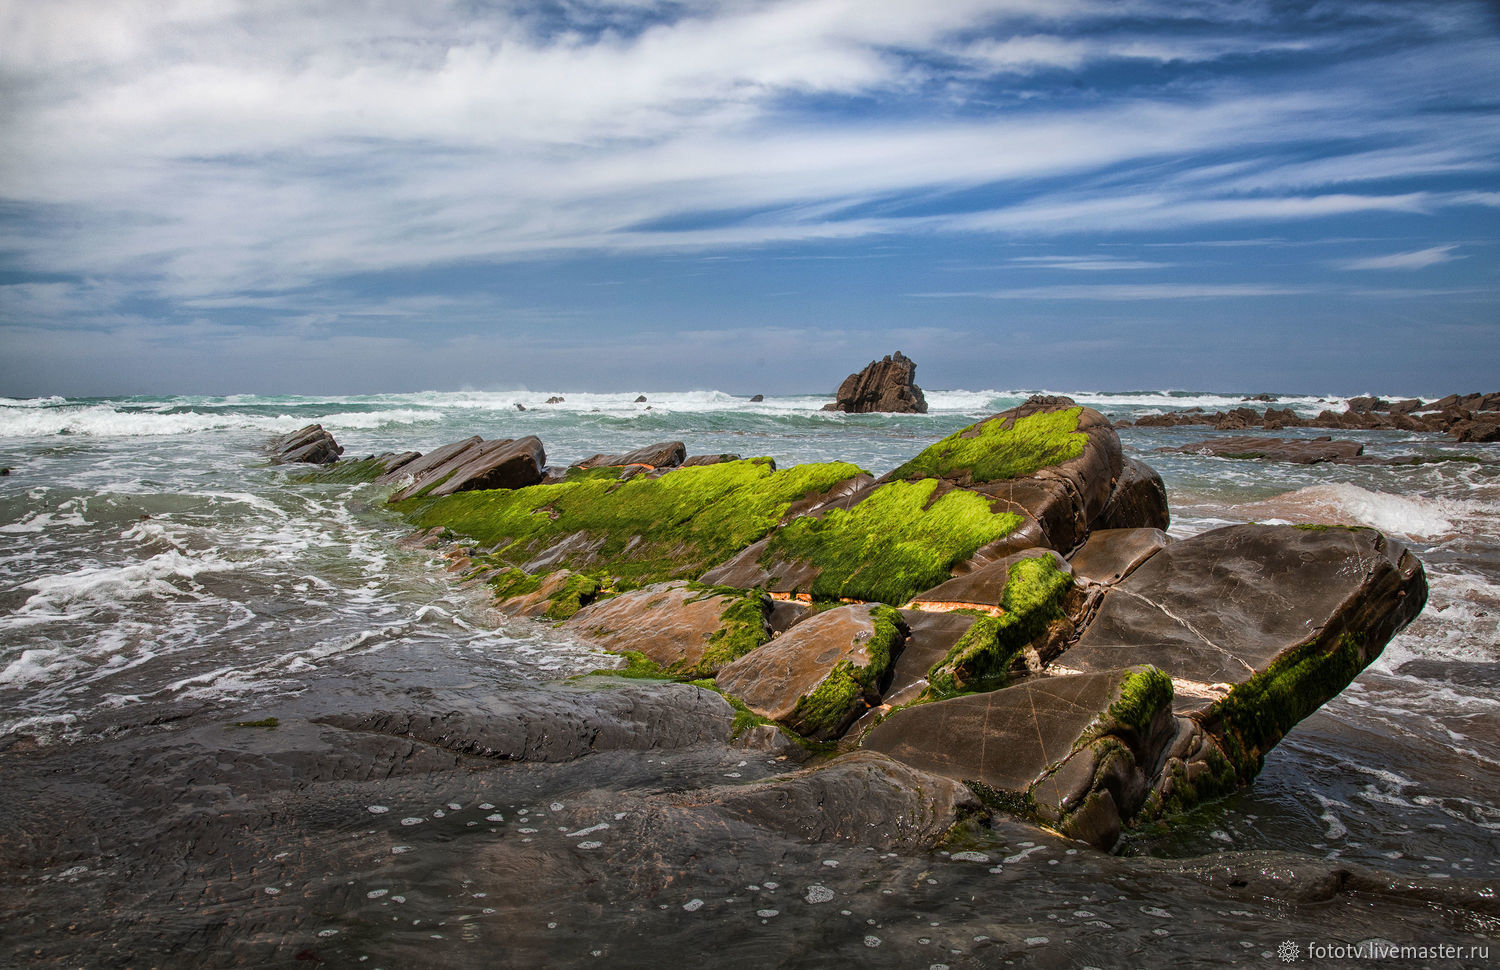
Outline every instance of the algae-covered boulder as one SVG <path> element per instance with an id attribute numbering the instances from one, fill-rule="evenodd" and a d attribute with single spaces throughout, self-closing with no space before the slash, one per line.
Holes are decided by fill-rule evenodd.
<path id="1" fill-rule="evenodd" d="M 1147 798 L 1149 775 L 1163 742 L 1170 736 L 1171 680 L 1152 668 L 1133 668 L 1094 674 L 1036 678 L 1006 689 L 964 696 L 896 711 L 868 734 L 861 744 L 920 770 L 970 783 L 999 802 L 1026 813 L 1036 813 L 1039 799 L 1065 834 L 1073 827 L 1107 847 L 1118 836 L 1121 820 L 1133 814 Z M 1118 747 L 1119 774 L 1091 772 L 1070 787 L 1061 797 L 1054 776 L 1081 751 L 1096 762 Z M 1082 811 L 1071 827 L 1067 820 Z"/>
<path id="2" fill-rule="evenodd" d="M 1092 623 L 1059 662 L 1073 670 L 1109 670 L 1131 663 L 1152 663 L 1174 678 L 1179 713 L 1190 713 L 1219 738 L 1244 781 L 1257 774 L 1264 755 L 1292 726 L 1341 691 L 1424 606 L 1427 588 L 1422 566 L 1402 545 L 1371 529 L 1244 525 L 1223 528 L 1167 545 L 1106 594 Z"/>
<path id="3" fill-rule="evenodd" d="M 834 608 L 793 626 L 787 633 L 719 670 L 717 681 L 719 688 L 743 701 L 755 713 L 778 721 L 807 737 L 824 740 L 839 736 L 859 715 L 879 700 L 893 661 L 901 649 L 907 629 L 899 613 L 887 607 L 863 604 Z"/>
<path id="4" fill-rule="evenodd" d="M 770 606 L 763 594 L 709 589 L 681 582 L 652 585 L 592 604 L 576 614 L 564 625 L 566 629 L 615 653 L 640 653 L 670 676 L 697 678 L 714 676 L 721 668 L 769 640 L 771 632 L 768 621 Z"/>

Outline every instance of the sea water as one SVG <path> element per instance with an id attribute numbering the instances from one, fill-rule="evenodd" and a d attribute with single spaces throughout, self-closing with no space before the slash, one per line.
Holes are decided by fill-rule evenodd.
<path id="1" fill-rule="evenodd" d="M 1323 941 L 1417 938 L 1480 944 L 1496 935 L 1495 919 L 1431 898 L 1369 915 L 1348 902 L 1320 916 L 1276 902 L 1247 903 L 1184 891 L 1162 869 L 1273 851 L 1323 866 L 1341 860 L 1423 885 L 1500 883 L 1500 528 L 1500 448 L 1400 432 L 1334 432 L 1380 457 L 1409 454 L 1466 459 L 1403 466 L 1291 465 L 1156 452 L 1209 436 L 1206 428 L 1120 428 L 1124 449 L 1163 473 L 1178 538 L 1239 521 L 1368 524 L 1409 545 L 1425 566 L 1432 593 L 1425 611 L 1352 686 L 1285 738 L 1250 789 L 1128 840 L 1118 856 L 1021 835 L 967 852 L 870 858 L 842 846 L 705 845 L 724 857 L 646 907 L 609 840 L 626 826 L 601 805 L 533 804 L 486 789 L 410 792 L 408 804 L 359 806 L 349 832 L 381 833 L 382 860 L 318 856 L 323 890 L 310 890 L 306 847 L 289 846 L 260 873 L 237 872 L 242 898 L 185 894 L 165 846 L 143 849 L 138 860 L 77 834 L 90 826 L 143 825 L 137 800 L 111 821 L 100 759 L 161 749 L 200 724 L 253 723 L 269 710 L 321 709 L 394 695 L 426 708 L 459 707 L 611 665 L 611 659 L 549 627 L 502 616 L 384 506 L 380 488 L 327 485 L 264 458 L 267 439 L 317 421 L 353 456 L 431 448 L 459 438 L 540 436 L 552 464 L 677 439 L 693 454 L 770 455 L 781 465 L 844 459 L 880 475 L 942 436 L 1026 398 L 1027 390 L 928 391 L 928 415 L 847 415 L 822 411 L 824 395 L 748 399 L 716 391 L 661 393 L 649 389 L 619 394 L 526 390 L 327 397 L 202 397 L 0 400 L 0 611 L 0 777 L 25 780 L 0 800 L 0 912 L 7 924 L 0 961 L 109 965 L 112 953 L 141 952 L 131 920 L 180 940 L 150 963 L 255 965 L 268 954 L 366 965 L 480 966 L 592 959 L 644 966 L 667 944 L 747 967 L 769 952 L 786 965 L 816 966 L 838 954 L 878 965 L 1156 965 L 1169 956 L 1201 963 L 1266 963 L 1283 937 L 1331 922 Z M 1117 420 L 1193 407 L 1216 411 L 1244 404 L 1240 394 L 1063 392 Z M 454 831 L 505 834 L 504 879 L 556 891 L 557 900 L 447 884 L 475 850 Z M 549 885 L 562 853 L 603 857 L 590 888 Z M 1345 405 L 1337 396 L 1284 395 L 1274 403 L 1308 416 Z M 746 779 L 773 771 L 760 763 L 723 769 Z M 79 811 L 53 828 L 29 815 Z M 344 921 L 400 927 L 356 935 Z M 163 812 L 209 811 L 166 799 Z M 39 764 L 69 780 L 41 784 Z"/>

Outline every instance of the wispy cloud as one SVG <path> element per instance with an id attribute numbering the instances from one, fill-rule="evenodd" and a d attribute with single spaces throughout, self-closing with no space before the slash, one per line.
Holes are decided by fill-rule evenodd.
<path id="1" fill-rule="evenodd" d="M 1129 259 L 1104 255 L 1102 256 L 1029 256 L 1012 258 L 1012 263 L 1046 269 L 1093 272 L 1094 271 L 1119 271 L 1164 269 L 1174 267 L 1176 263 Z"/>
<path id="2" fill-rule="evenodd" d="M 1334 265 L 1345 270 L 1369 271 L 1374 270 L 1417 270 L 1463 258 L 1453 254 L 1457 244 L 1450 244 L 1414 251 L 1339 261 Z"/>
<path id="3" fill-rule="evenodd" d="M 1270 297 L 1306 294 L 1317 290 L 1311 287 L 1262 284 L 1220 284 L 1161 283 L 1157 284 L 1067 285 L 1011 288 L 987 291 L 913 294 L 920 297 L 937 298 L 981 298 L 999 300 L 1037 300 L 1136 301 Z"/>

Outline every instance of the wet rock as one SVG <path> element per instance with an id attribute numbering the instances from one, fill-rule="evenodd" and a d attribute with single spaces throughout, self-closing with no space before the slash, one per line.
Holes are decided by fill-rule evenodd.
<path id="1" fill-rule="evenodd" d="M 1076 580 L 1088 584 L 1111 586 L 1119 582 L 1167 545 L 1170 540 L 1162 530 L 1153 528 L 1109 529 L 1096 530 L 1070 560 L 1070 567 Z"/>
<path id="2" fill-rule="evenodd" d="M 887 607 L 864 604 L 833 608 L 798 624 L 781 636 L 724 667 L 716 678 L 719 687 L 744 702 L 753 712 L 782 723 L 802 735 L 821 740 L 837 737 L 850 723 L 879 700 L 892 663 L 899 654 L 905 638 L 905 623 L 897 612 Z"/>
<path id="3" fill-rule="evenodd" d="M 640 395 L 635 398 L 633 403 L 647 403 L 648 398 L 644 395 Z"/>
<path id="4" fill-rule="evenodd" d="M 698 467 L 742 460 L 742 456 L 731 453 L 720 453 L 722 454 L 689 456 L 682 461 L 679 467 Z M 774 470 L 774 461 L 772 465 Z"/>
<path id="5" fill-rule="evenodd" d="M 344 450 L 320 424 L 313 424 L 272 440 L 268 447 L 274 461 L 280 463 L 328 464 L 337 461 Z"/>
<path id="6" fill-rule="evenodd" d="M 682 464 L 686 458 L 686 447 L 680 440 L 650 445 L 624 454 L 596 454 L 575 463 L 575 467 L 586 469 L 601 467 L 640 465 L 651 469 L 675 467 Z"/>
<path id="7" fill-rule="evenodd" d="M 1159 452 L 1192 454 L 1237 459 L 1259 459 L 1300 464 L 1333 463 L 1346 463 L 1364 454 L 1364 448 L 1359 442 L 1336 440 L 1326 437 L 1310 439 L 1292 439 L 1239 436 L 1232 436 L 1195 442 L 1176 447 L 1159 448 Z"/>
<path id="8" fill-rule="evenodd" d="M 706 590 L 679 582 L 652 585 L 592 604 L 569 619 L 564 628 L 615 653 L 640 653 L 671 675 L 692 678 L 711 677 L 724 666 L 769 640 L 771 633 L 766 616 L 769 604 L 761 594 L 736 595 Z"/>
<path id="9" fill-rule="evenodd" d="M 1040 814 L 1064 831 L 1108 848 L 1119 835 L 1121 824 L 1143 805 L 1149 788 L 1141 765 L 1153 766 L 1170 725 L 1171 684 L 1158 670 L 1132 669 L 1062 677 L 1038 677 L 998 691 L 969 695 L 895 711 L 863 739 L 863 749 L 878 751 L 920 770 L 979 785 L 993 793 L 997 803 Z M 1069 768 L 1075 758 L 1085 759 Z"/>
<path id="10" fill-rule="evenodd" d="M 1125 458 L 1114 488 L 1105 506 L 1093 523 L 1093 529 L 1116 529 L 1149 528 L 1164 530 L 1170 526 L 1170 516 L 1166 489 L 1159 473 L 1144 462 L 1131 458 Z"/>
<path id="11" fill-rule="evenodd" d="M 977 618 L 970 613 L 947 612 L 927 612 L 915 609 L 900 611 L 910 630 L 906 642 L 892 669 L 890 685 L 882 699 L 885 705 L 897 706 L 911 703 L 919 698 L 929 687 L 928 671 L 947 657 L 954 647 L 975 624 Z"/>
<path id="12" fill-rule="evenodd" d="M 1193 715 L 1213 735 L 1244 781 L 1256 775 L 1264 755 L 1291 727 L 1343 689 L 1424 606 L 1427 588 L 1421 564 L 1399 543 L 1369 529 L 1244 525 L 1219 529 L 1167 545 L 1106 594 L 1093 621 L 1058 664 L 1078 671 L 1109 671 L 1131 663 L 1151 663 L 1173 677 L 1178 713 Z"/>
<path id="13" fill-rule="evenodd" d="M 546 404 L 551 405 L 565 403 L 565 397 L 558 395 L 554 395 L 546 399 Z"/>
<path id="14" fill-rule="evenodd" d="M 834 403 L 825 406 L 824 410 L 851 413 L 892 412 L 897 413 L 926 413 L 928 408 L 922 390 L 914 383 L 916 364 L 899 352 L 868 364 L 862 371 L 849 375 L 839 387 Z"/>
<path id="15" fill-rule="evenodd" d="M 464 491 L 488 489 L 517 489 L 540 482 L 546 462 L 542 443 L 533 435 L 515 441 L 509 439 L 485 441 L 476 435 L 437 449 L 376 479 L 377 483 L 405 482 L 388 500 L 394 502 L 416 497 L 438 497 Z"/>
<path id="16" fill-rule="evenodd" d="M 802 840 L 820 843 L 845 843 L 883 850 L 920 850 L 932 846 L 960 820 L 983 812 L 983 806 L 965 786 L 947 777 L 924 772 L 872 751 L 857 751 L 822 766 L 787 777 L 747 785 L 708 791 L 707 796 L 695 795 L 686 804 L 701 805 L 724 817 L 749 821 L 757 826 Z"/>
<path id="17" fill-rule="evenodd" d="M 756 394 L 749 399 L 749 403 L 760 403 L 764 401 L 764 395 L 760 394 Z"/>

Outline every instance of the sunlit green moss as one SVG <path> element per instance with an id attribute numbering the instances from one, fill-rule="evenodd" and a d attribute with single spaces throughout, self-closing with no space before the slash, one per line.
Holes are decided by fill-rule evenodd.
<path id="1" fill-rule="evenodd" d="M 897 648 L 905 637 L 905 625 L 899 613 L 890 607 L 878 606 L 870 611 L 875 630 L 864 648 L 870 662 L 861 667 L 846 659 L 839 662 L 817 688 L 800 698 L 787 723 L 793 730 L 812 738 L 826 740 L 836 737 L 864 710 L 866 697 L 878 695 L 878 685 L 887 675 Z"/>
<path id="2" fill-rule="evenodd" d="M 1077 457 L 1083 450 L 1088 435 L 1077 430 L 1081 406 L 1064 410 L 1038 413 L 1016 419 L 988 420 L 944 438 L 892 472 L 891 477 L 897 479 L 942 478 L 980 483 L 1018 478 Z"/>
<path id="3" fill-rule="evenodd" d="M 605 569 L 621 580 L 621 588 L 669 579 L 694 577 L 764 536 L 799 498 L 822 492 L 861 471 L 846 463 L 808 464 L 774 472 L 768 458 L 677 469 L 659 477 L 639 476 L 623 482 L 612 476 L 583 473 L 565 482 L 513 490 L 486 490 L 398 502 L 397 509 L 420 528 L 440 526 L 489 550 L 491 560 L 519 565 L 566 539 L 577 538 L 551 568 Z"/>
<path id="4" fill-rule="evenodd" d="M 939 482 L 931 480 L 914 482 L 892 481 L 877 489 L 849 510 L 837 509 L 822 517 L 798 518 L 772 536 L 760 561 L 768 567 L 778 561 L 807 561 L 821 570 L 807 592 L 819 599 L 847 598 L 898 605 L 908 602 L 913 595 L 949 579 L 953 566 L 969 558 L 980 546 L 1011 533 L 1022 521 L 1016 514 L 993 512 L 987 498 L 967 490 L 953 490 L 930 502 Z"/>
<path id="5" fill-rule="evenodd" d="M 726 595 L 735 597 L 734 601 L 723 611 L 719 628 L 709 637 L 709 644 L 695 669 L 704 673 L 714 672 L 767 642 L 770 638 L 764 595 L 757 592 L 745 593 L 724 588 L 714 588 L 704 595 Z"/>
<path id="6" fill-rule="evenodd" d="M 1154 666 L 1146 666 L 1129 674 L 1120 685 L 1118 699 L 1109 707 L 1108 714 L 1116 724 L 1138 732 L 1144 731 L 1161 710 L 1170 707 L 1174 696 L 1174 687 L 1170 676 Z"/>
<path id="7" fill-rule="evenodd" d="M 1062 602 L 1072 583 L 1072 577 L 1060 569 L 1049 554 L 1019 560 L 1010 567 L 1001 605 L 1003 612 L 999 617 L 982 616 L 927 674 L 929 686 L 922 696 L 921 701 L 935 700 L 966 692 L 991 690 L 1004 686 L 1015 658 L 1031 642 L 1044 633 L 1051 622 L 1063 616 Z"/>

